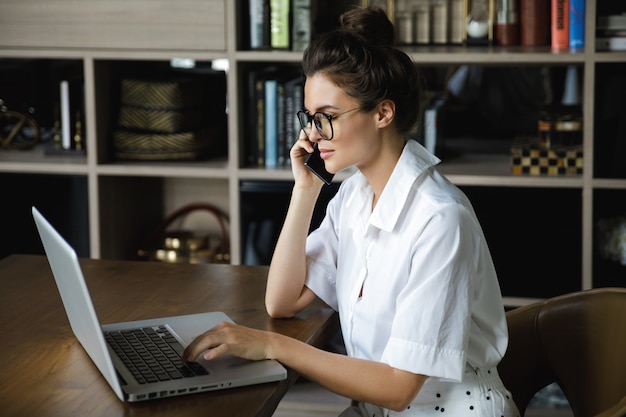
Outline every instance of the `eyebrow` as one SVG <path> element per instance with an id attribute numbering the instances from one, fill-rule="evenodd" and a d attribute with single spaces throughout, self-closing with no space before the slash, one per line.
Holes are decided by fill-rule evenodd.
<path id="1" fill-rule="evenodd" d="M 317 108 L 313 113 L 318 112 L 323 112 L 335 110 L 336 111 L 340 109 L 330 104 L 328 104 Z M 310 110 L 305 107 L 305 110 L 310 113 L 311 113 L 311 110 Z"/>

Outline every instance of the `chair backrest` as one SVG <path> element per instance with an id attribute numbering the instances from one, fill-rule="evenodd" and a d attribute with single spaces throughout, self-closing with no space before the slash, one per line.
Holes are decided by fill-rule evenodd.
<path id="1" fill-rule="evenodd" d="M 557 381 L 567 398 L 575 416 L 593 416 L 615 406 L 626 398 L 626 288 L 601 288 L 572 293 L 552 298 L 508 311 L 507 318 L 509 329 L 509 346 L 506 354 L 498 367 L 502 380 L 511 392 L 523 416 L 532 397 L 545 386 Z"/>

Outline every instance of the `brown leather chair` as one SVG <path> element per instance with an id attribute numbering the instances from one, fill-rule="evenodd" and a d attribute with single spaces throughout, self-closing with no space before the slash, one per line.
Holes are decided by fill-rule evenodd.
<path id="1" fill-rule="evenodd" d="M 509 346 L 506 354 L 498 367 L 502 380 L 511 392 L 520 412 L 524 415 L 529 402 L 536 393 L 550 383 L 558 383 L 569 402 L 575 417 L 600 416 L 626 416 L 626 288 L 601 288 L 572 293 L 552 298 L 508 311 L 507 318 L 509 329 Z"/>

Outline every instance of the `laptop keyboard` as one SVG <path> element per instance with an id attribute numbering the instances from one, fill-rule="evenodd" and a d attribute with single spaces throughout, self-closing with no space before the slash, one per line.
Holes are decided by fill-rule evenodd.
<path id="1" fill-rule="evenodd" d="M 196 362 L 182 362 L 180 354 L 184 350 L 182 346 L 164 325 L 130 330 L 104 332 L 105 339 L 140 384 L 192 377 L 199 375 L 208 375 L 208 371 Z"/>

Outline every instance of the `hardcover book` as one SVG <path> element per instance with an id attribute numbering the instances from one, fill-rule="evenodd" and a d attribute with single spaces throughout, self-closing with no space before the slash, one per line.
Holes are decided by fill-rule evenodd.
<path id="1" fill-rule="evenodd" d="M 292 35 L 292 49 L 295 51 L 304 51 L 310 42 L 311 36 L 311 0 L 293 0 L 293 9 L 292 16 L 293 14 Z"/>
<path id="2" fill-rule="evenodd" d="M 596 49 L 602 51 L 626 51 L 626 37 L 597 37 L 596 40 Z"/>
<path id="3" fill-rule="evenodd" d="M 273 49 L 289 49 L 290 45 L 290 0 L 270 0 L 270 44 Z"/>
<path id="4" fill-rule="evenodd" d="M 269 0 L 249 0 L 250 35 L 250 49 L 269 49 L 270 45 L 269 36 L 270 38 L 269 16 L 270 8 Z"/>
<path id="5" fill-rule="evenodd" d="M 570 18 L 569 9 L 570 0 L 552 0 L 551 29 L 551 48 L 556 51 L 569 50 L 569 22 Z"/>
<path id="6" fill-rule="evenodd" d="M 569 45 L 570 49 L 582 49 L 585 45 L 585 38 L 584 34 L 585 30 L 585 0 L 570 0 L 569 27 Z"/>

